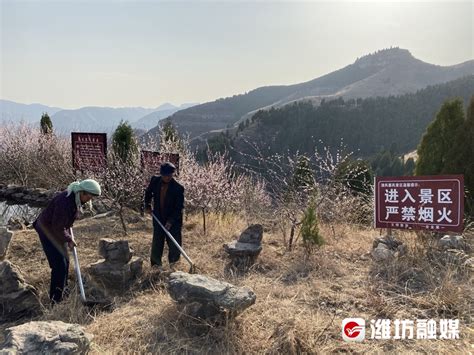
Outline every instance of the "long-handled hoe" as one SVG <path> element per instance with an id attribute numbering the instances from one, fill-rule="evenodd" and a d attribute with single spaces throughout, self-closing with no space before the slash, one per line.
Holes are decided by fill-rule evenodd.
<path id="1" fill-rule="evenodd" d="M 74 266 L 76 274 L 76 277 L 80 293 L 80 298 L 83 304 L 89 307 L 98 306 L 96 305 L 105 306 L 110 306 L 109 302 L 104 302 L 87 300 L 85 295 L 84 286 L 79 263 L 77 251 L 75 245 L 72 249 L 73 256 L 74 260 Z M 74 240 L 74 236 L 72 228 L 70 228 L 70 234 L 73 240 Z"/>
<path id="2" fill-rule="evenodd" d="M 183 249 L 177 242 L 170 232 L 163 225 L 156 216 L 154 212 L 152 210 L 152 216 L 154 219 L 159 225 L 170 239 L 175 245 L 181 253 L 186 260 L 187 260 L 190 265 L 190 268 L 189 273 L 191 273 L 191 274 L 196 272 L 196 267 L 192 261 Z"/>

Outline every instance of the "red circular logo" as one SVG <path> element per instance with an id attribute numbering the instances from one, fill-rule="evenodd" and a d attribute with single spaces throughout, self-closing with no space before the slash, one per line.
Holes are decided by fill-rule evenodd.
<path id="1" fill-rule="evenodd" d="M 357 322 L 351 321 L 344 326 L 344 332 L 348 338 L 355 338 L 360 334 L 360 330 L 357 328 L 360 328 L 360 326 Z"/>

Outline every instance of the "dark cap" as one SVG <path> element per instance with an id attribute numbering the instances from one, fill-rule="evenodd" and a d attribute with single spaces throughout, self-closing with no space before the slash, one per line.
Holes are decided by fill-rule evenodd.
<path id="1" fill-rule="evenodd" d="M 164 176 L 168 176 L 173 174 L 174 173 L 176 169 L 175 165 L 169 162 L 164 162 L 166 163 L 161 164 L 160 169 L 160 175 Z"/>

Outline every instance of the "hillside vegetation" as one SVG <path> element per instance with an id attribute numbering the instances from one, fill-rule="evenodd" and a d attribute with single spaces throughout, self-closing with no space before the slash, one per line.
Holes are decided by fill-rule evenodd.
<path id="1" fill-rule="evenodd" d="M 319 147 L 326 146 L 333 150 L 340 147 L 342 139 L 347 149 L 359 157 L 369 157 L 383 150 L 387 150 L 394 145 L 399 153 L 411 152 L 416 148 L 427 126 L 434 118 L 441 105 L 448 99 L 460 97 L 467 107 L 470 97 L 474 92 L 474 76 L 469 76 L 443 84 L 428 87 L 414 93 L 397 96 L 345 100 L 341 98 L 329 101 L 322 101 L 318 107 L 309 102 L 304 101 L 291 104 L 278 109 L 262 110 L 258 112 L 250 119 L 241 123 L 238 129 L 215 135 L 208 142 L 211 149 L 217 151 L 229 150 L 233 157 L 239 161 L 238 152 L 252 152 L 249 142 L 260 147 L 263 153 L 268 155 L 278 153 L 293 152 L 310 153 Z"/>
<path id="2" fill-rule="evenodd" d="M 444 67 L 426 63 L 413 57 L 408 50 L 399 48 L 389 48 L 359 58 L 353 63 L 343 68 L 306 82 L 292 85 L 278 85 L 257 88 L 248 92 L 220 99 L 177 112 L 170 119 L 181 134 L 189 134 L 191 139 L 215 130 L 225 129 L 239 123 L 260 109 L 277 108 L 292 102 L 302 100 L 310 100 L 317 104 L 324 99 L 329 100 L 341 97 L 346 98 L 362 98 L 378 96 L 390 96 L 411 93 L 428 86 L 446 82 L 468 75 L 474 75 L 474 61 L 468 61 L 457 65 Z M 155 135 L 160 128 L 155 128 L 148 133 Z"/>
<path id="3" fill-rule="evenodd" d="M 95 335 L 92 354 L 117 353 L 190 353 L 194 354 L 239 353 L 283 353 L 288 354 L 342 352 L 364 353 L 369 352 L 468 353 L 472 337 L 472 299 L 470 295 L 473 285 L 465 271 L 454 264 L 446 264 L 429 245 L 413 233 L 398 233 L 398 237 L 409 245 L 408 255 L 389 264 L 377 264 L 371 260 L 368 252 L 379 231 L 352 225 L 323 225 L 321 229 L 327 244 L 308 258 L 300 246 L 291 252 L 286 249 L 278 229 L 267 228 L 264 234 L 263 251 L 254 267 L 245 275 L 234 274 L 226 270 L 227 259 L 221 244 L 229 241 L 247 225 L 244 221 L 234 216 L 223 218 L 212 216 L 209 221 L 207 234 L 203 233 L 199 218 L 188 216 L 184 228 L 184 247 L 199 267 L 200 273 L 241 286 L 249 286 L 257 295 L 257 302 L 234 321 L 218 326 L 188 318 L 179 312 L 166 290 L 166 277 L 156 275 L 145 262 L 145 274 L 132 290 L 115 299 L 115 309 L 108 311 L 92 310 L 81 305 L 75 291 L 65 303 L 45 313 L 40 320 L 61 320 L 85 325 L 87 331 Z M 368 340 L 359 344 L 344 343 L 341 338 L 341 320 L 348 317 L 361 317 L 368 321 L 379 318 L 401 319 L 460 318 L 460 340 Z M 39 289 L 44 303 L 48 304 L 49 269 L 37 235 L 31 230 L 15 232 L 8 258 L 21 268 L 27 281 Z M 82 220 L 75 225 L 75 232 L 79 245 L 79 257 L 83 266 L 96 261 L 100 258 L 97 250 L 100 237 L 121 238 L 121 227 L 117 216 L 102 220 Z M 151 241 L 151 220 L 131 216 L 129 220 L 129 241 L 136 254 L 148 261 Z M 183 259 L 178 268 L 187 272 L 187 264 Z M 69 285 L 74 285 L 75 281 L 72 275 Z M 2 324 L 0 328 L 7 328 L 10 324 Z"/>

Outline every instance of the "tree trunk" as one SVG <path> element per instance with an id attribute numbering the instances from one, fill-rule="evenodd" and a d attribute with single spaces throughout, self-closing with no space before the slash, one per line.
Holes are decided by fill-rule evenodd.
<path id="1" fill-rule="evenodd" d="M 295 232 L 295 224 L 293 223 L 291 227 L 289 241 L 288 245 L 288 249 L 291 251 L 293 245 L 293 241 Z"/>
<path id="2" fill-rule="evenodd" d="M 121 222 L 125 235 L 129 234 L 127 233 L 127 229 L 123 214 L 123 206 L 120 206 L 119 213 L 119 215 Z"/>
<path id="3" fill-rule="evenodd" d="M 203 207 L 202 211 L 203 221 L 203 226 L 204 234 L 206 234 L 206 217 L 205 210 Z"/>

